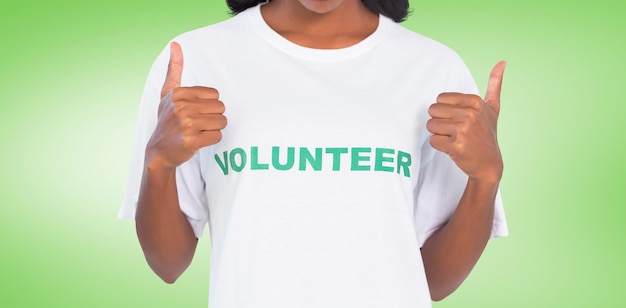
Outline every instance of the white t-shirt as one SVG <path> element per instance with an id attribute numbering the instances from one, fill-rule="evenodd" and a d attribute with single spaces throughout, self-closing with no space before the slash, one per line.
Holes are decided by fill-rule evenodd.
<path id="1" fill-rule="evenodd" d="M 181 210 L 186 214 L 198 238 L 208 223 L 212 244 L 209 302 L 211 308 L 234 307 L 430 307 L 430 299 L 420 253 L 423 242 L 448 219 L 455 209 L 468 179 L 448 157 L 430 146 L 426 129 L 427 109 L 441 92 L 478 93 L 474 81 L 461 59 L 447 47 L 409 31 L 381 15 L 377 30 L 363 41 L 350 47 L 332 50 L 311 49 L 296 45 L 276 33 L 265 23 L 257 6 L 221 23 L 186 33 L 176 38 L 184 52 L 183 86 L 207 86 L 217 88 L 225 105 L 228 124 L 219 143 L 202 149 L 189 161 L 178 168 L 177 181 Z M 141 180 L 145 146 L 156 124 L 160 90 L 166 74 L 169 52 L 167 47 L 156 60 L 149 75 L 141 104 L 130 175 L 120 217 L 133 219 Z M 492 236 L 503 236 L 508 233 L 499 195 Z"/>

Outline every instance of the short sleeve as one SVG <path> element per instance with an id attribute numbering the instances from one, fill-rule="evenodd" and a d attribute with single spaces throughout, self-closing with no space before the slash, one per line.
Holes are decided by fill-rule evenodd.
<path id="1" fill-rule="evenodd" d="M 117 216 L 122 219 L 134 219 L 140 190 L 144 166 L 145 148 L 156 126 L 161 87 L 164 81 L 167 70 L 169 55 L 169 48 L 165 48 L 157 58 L 152 66 L 145 85 L 139 108 L 131 156 L 131 163 L 126 187 L 121 206 Z M 208 222 L 208 212 L 204 194 L 205 188 L 204 182 L 201 176 L 199 160 L 195 157 L 177 168 L 177 187 L 181 211 L 187 216 L 196 236 L 200 237 L 205 226 Z"/>
<path id="2" fill-rule="evenodd" d="M 452 160 L 448 155 L 434 149 L 429 143 L 430 133 L 426 130 L 421 138 L 422 142 L 420 152 L 420 168 L 418 182 L 414 190 L 414 198 L 415 202 L 414 215 L 415 230 L 420 247 L 437 230 L 447 222 L 454 213 L 465 189 L 468 178 Z M 469 71 L 461 59 L 456 54 L 449 62 L 449 75 L 446 86 L 441 92 L 455 92 L 473 94 L 479 94 L 476 85 Z M 495 202 L 494 219 L 491 234 L 491 238 L 507 236 L 508 232 L 500 191 L 498 190 Z"/>
<path id="3" fill-rule="evenodd" d="M 188 161 L 178 167 L 176 175 L 179 204 L 183 213 L 184 213 L 193 229 L 197 238 L 201 237 L 205 227 L 209 221 L 209 215 L 208 204 L 206 196 L 206 184 L 202 175 L 201 163 L 198 153 Z"/>
<path id="4" fill-rule="evenodd" d="M 434 149 L 426 142 L 422 148 L 422 156 L 421 167 L 417 186 L 414 193 L 416 202 L 415 209 L 415 228 L 420 248 L 432 234 L 447 222 L 454 213 L 467 184 L 467 177 L 447 155 Z M 508 233 L 500 191 L 496 194 L 494 218 L 491 234 L 491 238 L 507 236 Z"/>

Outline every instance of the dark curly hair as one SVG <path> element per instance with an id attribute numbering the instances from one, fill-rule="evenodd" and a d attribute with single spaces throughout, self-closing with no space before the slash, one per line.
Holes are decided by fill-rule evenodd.
<path id="1" fill-rule="evenodd" d="M 377 14 L 381 14 L 390 18 L 396 22 L 401 22 L 405 20 L 409 12 L 409 4 L 408 0 L 362 0 L 363 3 L 368 9 Z M 227 0 L 227 4 L 233 14 L 237 14 L 260 3 L 267 2 L 264 0 Z"/>

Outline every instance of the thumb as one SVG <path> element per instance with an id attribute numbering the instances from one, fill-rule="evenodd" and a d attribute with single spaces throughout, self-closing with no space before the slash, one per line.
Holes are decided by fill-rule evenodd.
<path id="1" fill-rule="evenodd" d="M 176 42 L 172 42 L 170 45 L 170 57 L 167 74 L 161 91 L 161 98 L 168 94 L 171 90 L 175 88 L 180 87 L 183 69 L 183 55 L 181 46 Z"/>
<path id="2" fill-rule="evenodd" d="M 504 61 L 499 61 L 494 67 L 491 72 L 489 79 L 487 88 L 484 99 L 485 103 L 489 104 L 498 114 L 500 110 L 500 100 L 502 83 L 504 71 L 507 63 Z"/>

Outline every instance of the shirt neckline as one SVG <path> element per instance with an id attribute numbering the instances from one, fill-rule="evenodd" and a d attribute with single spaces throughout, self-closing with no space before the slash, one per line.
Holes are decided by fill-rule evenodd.
<path id="1" fill-rule="evenodd" d="M 241 14 L 245 13 L 253 28 L 264 40 L 284 52 L 296 57 L 314 61 L 328 62 L 339 61 L 355 57 L 362 54 L 377 44 L 384 37 L 393 21 L 379 14 L 379 22 L 375 31 L 363 40 L 353 45 L 344 48 L 332 49 L 318 49 L 306 47 L 296 44 L 288 40 L 272 29 L 265 21 L 261 12 L 261 7 L 264 3 L 258 5 L 250 8 Z"/>

